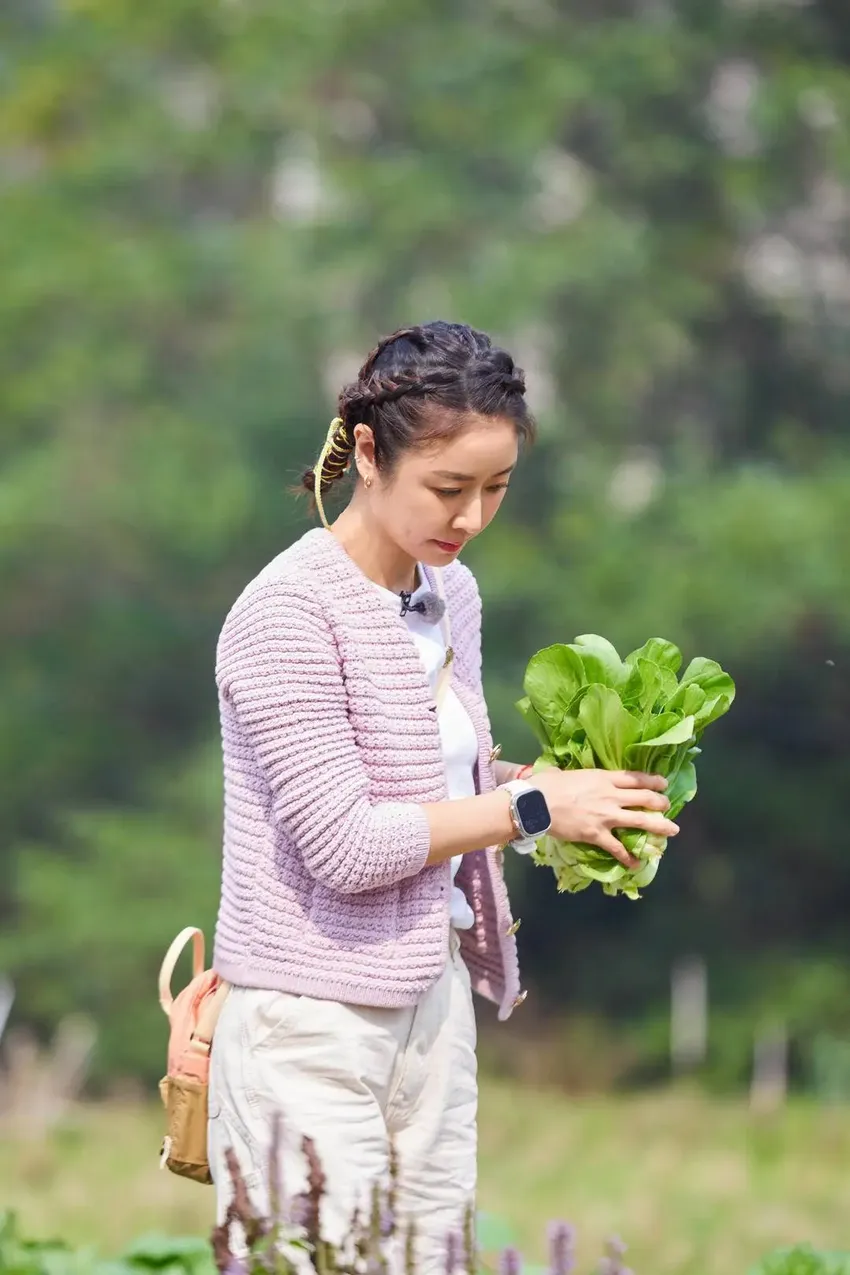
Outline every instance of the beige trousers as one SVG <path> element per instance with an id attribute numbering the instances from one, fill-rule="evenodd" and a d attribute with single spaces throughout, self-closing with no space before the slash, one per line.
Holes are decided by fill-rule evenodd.
<path id="1" fill-rule="evenodd" d="M 475 1200 L 477 1092 L 474 1015 L 468 974 L 452 931 L 450 959 L 443 974 L 415 1007 L 402 1009 L 368 1008 L 284 993 L 242 988 L 232 989 L 217 1024 L 211 1063 L 209 1152 L 220 1221 L 231 1198 L 223 1151 L 230 1144 L 239 1158 L 253 1203 L 264 1212 L 268 1204 L 268 1157 L 272 1114 L 280 1113 L 283 1124 L 279 1172 L 286 1197 L 304 1190 L 306 1171 L 300 1144 L 303 1133 L 313 1138 L 328 1182 L 323 1204 L 323 1230 L 327 1239 L 338 1242 L 347 1231 L 355 1208 L 369 1208 L 372 1183 L 386 1180 L 390 1138 L 397 1149 L 400 1171 L 398 1213 L 416 1222 L 418 1275 L 444 1270 L 445 1235 L 461 1226 L 466 1207 Z"/>

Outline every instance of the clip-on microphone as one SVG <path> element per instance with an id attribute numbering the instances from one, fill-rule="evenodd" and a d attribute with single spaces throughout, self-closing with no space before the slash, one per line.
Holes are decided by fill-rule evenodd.
<path id="1" fill-rule="evenodd" d="M 409 611 L 420 614 L 425 622 L 432 625 L 438 624 L 445 613 L 445 603 L 437 594 L 431 591 L 425 592 L 415 604 L 411 605 L 412 592 L 401 591 L 399 595 L 401 603 L 400 616 L 404 617 Z"/>

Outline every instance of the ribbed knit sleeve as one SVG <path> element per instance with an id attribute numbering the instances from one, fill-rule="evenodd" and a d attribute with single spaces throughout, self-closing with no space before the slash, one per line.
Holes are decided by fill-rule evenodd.
<path id="1" fill-rule="evenodd" d="M 349 717 L 339 649 L 317 598 L 300 582 L 276 579 L 259 582 L 239 599 L 227 618 L 219 639 L 216 674 L 220 692 L 232 705 L 272 796 L 272 814 L 297 848 L 311 877 L 339 894 L 356 894 L 391 885 L 416 875 L 425 867 L 430 846 L 429 826 L 422 805 L 404 802 L 370 802 L 368 778 Z"/>

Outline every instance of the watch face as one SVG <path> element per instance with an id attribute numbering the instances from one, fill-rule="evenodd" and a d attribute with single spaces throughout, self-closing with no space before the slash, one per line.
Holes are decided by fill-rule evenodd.
<path id="1" fill-rule="evenodd" d="M 520 793 L 516 799 L 516 810 L 527 837 L 538 837 L 548 830 L 551 822 L 550 813 L 545 798 L 541 792 L 537 789 Z"/>

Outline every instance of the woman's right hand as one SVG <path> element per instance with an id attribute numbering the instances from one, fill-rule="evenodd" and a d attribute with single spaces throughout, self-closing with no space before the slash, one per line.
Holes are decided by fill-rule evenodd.
<path id="1" fill-rule="evenodd" d="M 629 869 L 637 868 L 640 861 L 633 857 L 613 834 L 615 828 L 638 829 L 663 837 L 674 837 L 679 831 L 678 826 L 663 816 L 670 803 L 663 794 L 668 782 L 661 776 L 638 772 L 583 769 L 564 771 L 551 767 L 529 776 L 529 781 L 542 792 L 546 799 L 552 822 L 549 834 L 559 840 L 589 843 L 606 851 Z"/>

